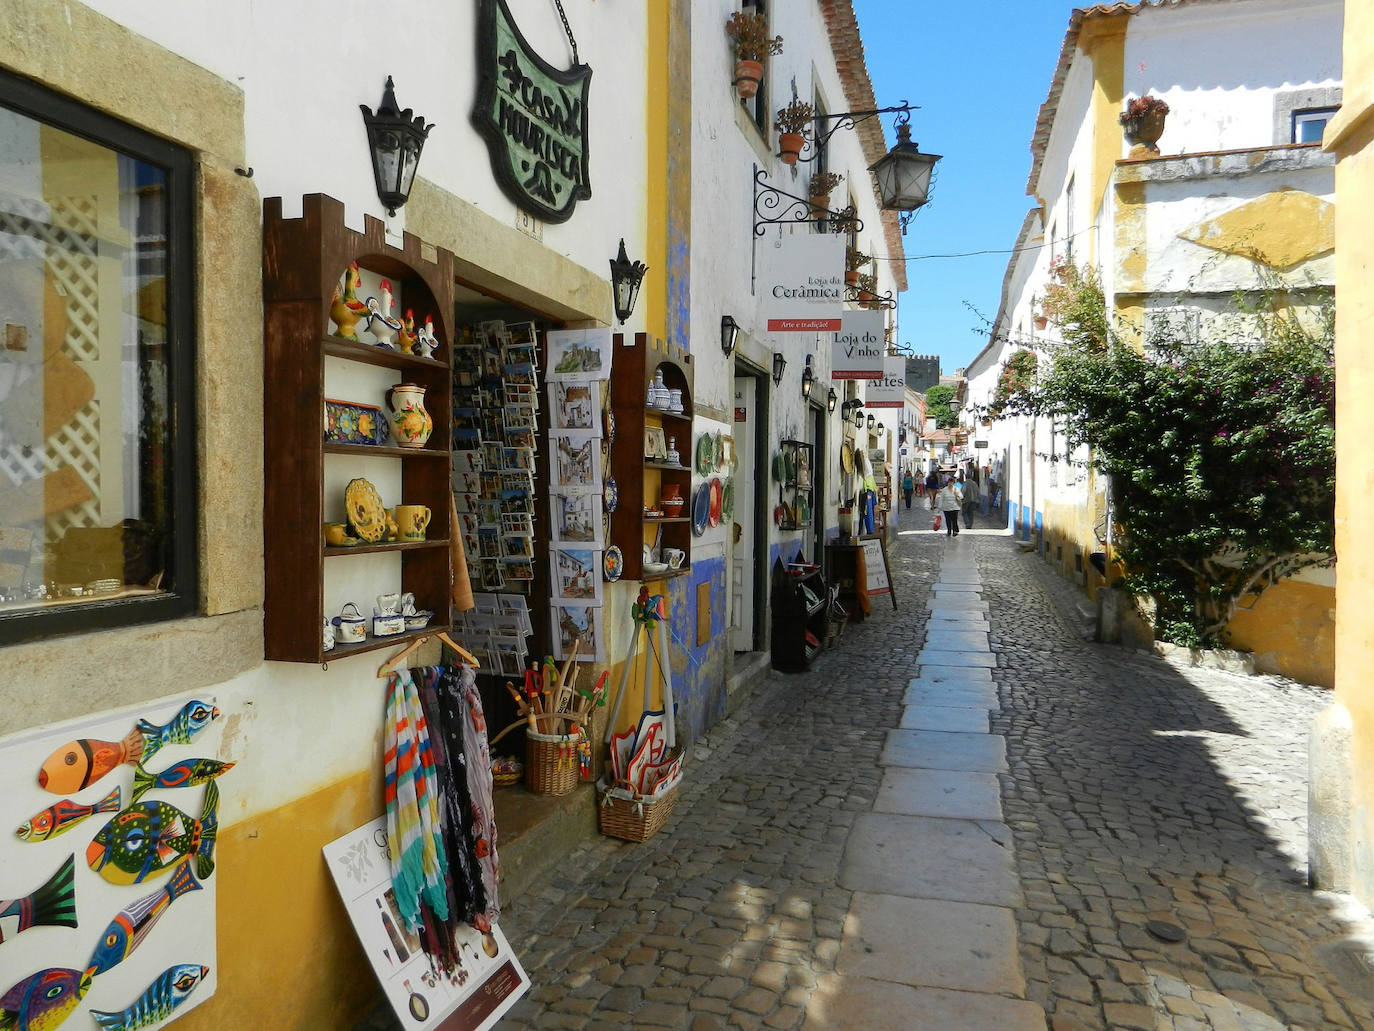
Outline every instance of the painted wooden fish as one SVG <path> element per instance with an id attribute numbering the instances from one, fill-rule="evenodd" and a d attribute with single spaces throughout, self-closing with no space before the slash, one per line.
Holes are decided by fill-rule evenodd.
<path id="1" fill-rule="evenodd" d="M 0 943 L 10 939 L 32 926 L 52 926 L 77 927 L 74 898 L 74 855 L 69 855 L 67 859 L 45 883 L 29 895 L 11 900 L 0 900 Z"/>
<path id="2" fill-rule="evenodd" d="M 139 764 L 135 769 L 131 803 L 136 802 L 149 790 L 188 787 L 207 783 L 232 769 L 235 763 L 227 763 L 206 758 L 194 758 L 181 761 L 154 775 Z"/>
<path id="3" fill-rule="evenodd" d="M 92 784 L 123 764 L 136 765 L 149 759 L 165 745 L 173 743 L 189 744 L 192 737 L 220 715 L 218 708 L 201 701 L 190 701 L 166 724 L 158 725 L 142 719 L 121 742 L 82 739 L 69 742 L 56 749 L 42 764 L 38 777 L 39 786 L 55 794 L 72 794 Z"/>
<path id="4" fill-rule="evenodd" d="M 0 998 L 0 1028 L 4 1031 L 50 1031 L 63 1022 L 90 988 L 92 974 L 65 968 L 49 968 L 33 974 L 14 985 Z"/>
<path id="5" fill-rule="evenodd" d="M 142 733 L 145 742 L 143 763 L 149 759 L 164 746 L 172 743 L 189 744 L 194 736 L 221 714 L 217 707 L 201 701 L 189 701 L 167 724 L 157 725 L 145 720 L 139 720 L 136 729 Z"/>
<path id="6" fill-rule="evenodd" d="M 140 802 L 125 809 L 111 820 L 95 836 L 85 852 L 88 866 L 113 884 L 134 884 L 159 874 L 181 857 L 194 857 L 197 875 L 204 878 L 214 870 L 213 851 L 217 833 L 218 789 L 213 782 L 206 786 L 201 819 L 197 820 L 162 801 Z"/>
<path id="7" fill-rule="evenodd" d="M 102 778 L 122 764 L 136 765 L 144 756 L 145 739 L 138 729 L 134 729 L 119 742 L 90 739 L 75 740 L 62 745 L 43 762 L 37 777 L 39 786 L 55 794 L 64 795 L 76 793 Z"/>
<path id="8" fill-rule="evenodd" d="M 20 839 L 30 842 L 41 842 L 63 833 L 90 816 L 97 813 L 118 812 L 121 807 L 121 788 L 116 787 L 111 793 L 94 805 L 80 804 L 65 799 L 34 815 L 16 830 L 16 834 Z"/>
<path id="9" fill-rule="evenodd" d="M 117 914 L 99 938 L 97 946 L 87 964 L 86 974 L 91 977 L 107 972 L 128 957 L 147 936 L 168 907 L 178 898 L 202 887 L 190 869 L 190 860 L 184 860 L 176 869 L 167 883 L 157 891 L 134 902 Z"/>
<path id="10" fill-rule="evenodd" d="M 91 1010 L 91 1015 L 99 1027 L 108 1031 L 133 1031 L 157 1022 L 169 1016 L 205 978 L 209 971 L 207 966 L 195 964 L 182 964 L 166 969 L 129 1007 L 119 1012 Z"/>

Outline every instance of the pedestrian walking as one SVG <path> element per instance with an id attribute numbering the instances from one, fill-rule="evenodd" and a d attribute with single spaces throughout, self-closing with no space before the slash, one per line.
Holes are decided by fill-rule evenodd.
<path id="1" fill-rule="evenodd" d="M 939 479 L 935 470 L 932 468 L 928 473 L 925 480 L 926 493 L 929 499 L 929 506 L 932 511 L 936 509 L 935 497 L 939 486 Z"/>
<path id="2" fill-rule="evenodd" d="M 973 518 L 977 508 L 980 488 L 976 469 L 969 472 L 962 487 L 963 503 L 964 528 L 973 529 Z"/>
<path id="3" fill-rule="evenodd" d="M 935 505 L 943 515 L 947 537 L 951 537 L 959 534 L 959 516 L 963 501 L 962 493 L 958 489 L 952 476 L 946 480 L 944 485 L 935 496 Z"/>
<path id="4" fill-rule="evenodd" d="M 915 487 L 914 478 L 909 467 L 903 476 L 902 486 L 905 502 L 905 507 L 909 510 L 911 509 L 913 493 Z"/>

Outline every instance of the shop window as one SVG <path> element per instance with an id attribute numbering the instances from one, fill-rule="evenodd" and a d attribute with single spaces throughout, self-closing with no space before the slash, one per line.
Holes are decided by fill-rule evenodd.
<path id="1" fill-rule="evenodd" d="M 1294 111 L 1292 115 L 1291 142 L 1296 144 L 1311 143 L 1320 144 L 1326 125 L 1336 113 L 1336 107 Z"/>
<path id="2" fill-rule="evenodd" d="M 195 611 L 197 599 L 193 376 L 191 160 L 188 152 L 14 76 L 0 75 L 0 360 L 0 643 L 172 618 Z"/>

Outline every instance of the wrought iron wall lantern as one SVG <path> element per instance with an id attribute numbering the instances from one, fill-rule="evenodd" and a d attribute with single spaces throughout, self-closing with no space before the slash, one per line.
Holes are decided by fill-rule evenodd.
<path id="1" fill-rule="evenodd" d="M 610 261 L 611 277 L 615 313 L 619 323 L 623 325 L 633 312 L 644 274 L 648 271 L 648 266 L 638 261 L 629 261 L 623 237 L 620 241 L 618 257 Z"/>
<path id="2" fill-rule="evenodd" d="M 841 406 L 841 417 L 843 422 L 848 422 L 852 414 L 856 427 L 862 427 L 864 420 L 864 415 L 862 411 L 864 404 L 863 399 L 854 398 L 845 401 Z"/>
<path id="3" fill-rule="evenodd" d="M 860 407 L 856 407 L 854 414 L 854 420 L 856 429 L 862 429 L 865 423 L 864 414 Z M 863 402 L 859 402 L 860 406 Z"/>
<path id="4" fill-rule="evenodd" d="M 827 414 L 834 414 L 838 401 L 838 395 L 832 386 L 828 391 L 827 400 Z"/>
<path id="5" fill-rule="evenodd" d="M 864 231 L 864 222 L 859 218 L 853 205 L 840 210 L 827 209 L 814 204 L 810 200 L 777 188 L 767 183 L 766 169 L 756 168 L 754 176 L 754 234 L 760 237 L 765 234 L 769 225 L 831 222 L 840 221 L 852 226 L 854 234 Z"/>
<path id="6" fill-rule="evenodd" d="M 815 380 L 815 375 L 812 368 L 812 354 L 806 355 L 806 363 L 802 374 L 801 381 L 802 396 L 804 400 L 809 399 L 810 394 Z"/>
<path id="7" fill-rule="evenodd" d="M 721 317 L 721 344 L 723 352 L 726 358 L 730 357 L 735 349 L 740 331 L 740 327 L 732 315 L 726 314 Z"/>
<path id="8" fill-rule="evenodd" d="M 875 418 L 871 413 L 867 415 L 866 426 L 871 433 L 875 427 Z"/>
<path id="9" fill-rule="evenodd" d="M 772 358 L 772 379 L 776 387 L 779 386 L 787 363 L 784 355 L 780 352 L 774 351 Z"/>
<path id="10" fill-rule="evenodd" d="M 359 104 L 365 123 L 378 197 L 391 216 L 407 202 L 425 140 L 435 124 L 426 125 L 423 117 L 414 115 L 411 108 L 399 109 L 394 93 L 393 77 L 387 76 L 382 99 L 375 113 L 367 105 Z"/>
<path id="11" fill-rule="evenodd" d="M 878 109 L 817 115 L 814 120 L 816 127 L 801 155 L 798 160 L 813 161 L 819 157 L 829 139 L 840 129 L 853 128 L 868 119 L 891 113 L 896 114 L 895 125 L 897 142 L 888 153 L 868 168 L 876 176 L 881 209 L 901 212 L 900 222 L 904 236 L 915 211 L 928 202 L 934 167 L 942 156 L 922 153 L 910 137 L 910 112 L 919 108 L 904 101 L 899 105 Z"/>

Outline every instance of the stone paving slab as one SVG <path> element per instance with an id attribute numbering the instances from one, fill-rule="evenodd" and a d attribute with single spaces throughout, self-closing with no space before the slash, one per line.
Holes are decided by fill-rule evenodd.
<path id="1" fill-rule="evenodd" d="M 828 975 L 821 979 L 810 1006 L 803 1031 L 836 1031 L 840 1029 L 870 1031 L 1046 1031 L 1045 1012 L 1035 1003 L 1001 997 L 936 988 L 916 988 L 884 981 Z"/>
<path id="2" fill-rule="evenodd" d="M 884 769 L 883 779 L 874 803 L 874 811 L 907 815 L 982 820 L 1001 820 L 1003 816 L 997 777 L 989 773 L 888 767 Z"/>
<path id="3" fill-rule="evenodd" d="M 848 837 L 840 867 L 838 884 L 850 890 L 915 898 L 942 899 L 1016 908 L 1022 903 L 1021 887 L 1014 871 L 1010 835 L 1004 825 L 994 822 L 907 816 L 884 813 L 860 813 L 856 819 Z"/>
<path id="4" fill-rule="evenodd" d="M 918 703 L 906 705 L 899 729 L 924 730 L 984 734 L 989 733 L 989 721 L 987 711 L 979 707 L 961 707 Z"/>
<path id="5" fill-rule="evenodd" d="M 986 632 L 990 631 L 990 623 L 987 614 L 971 611 L 950 611 L 938 610 L 929 614 L 927 625 L 927 631 L 942 630 L 968 630 Z"/>
<path id="6" fill-rule="evenodd" d="M 992 684 L 993 680 L 991 669 L 965 666 L 947 666 L 923 663 L 920 675 L 912 679 L 932 683 L 954 682 L 959 684 L 976 682 Z"/>
<path id="7" fill-rule="evenodd" d="M 955 567 L 945 564 L 941 569 L 938 583 L 966 583 L 981 584 L 981 576 L 975 564 L 962 565 Z"/>
<path id="8" fill-rule="evenodd" d="M 960 688 L 945 684 L 932 686 L 914 680 L 902 698 L 905 704 L 974 709 L 985 711 L 998 709 L 999 703 L 995 688 L 990 685 L 975 684 Z"/>
<path id="9" fill-rule="evenodd" d="M 949 583 L 941 581 L 934 584 L 932 588 L 938 600 L 942 599 L 947 596 L 957 598 L 961 596 L 967 596 L 978 597 L 981 592 L 981 586 L 975 583 Z"/>
<path id="10" fill-rule="evenodd" d="M 996 656 L 986 652 L 952 651 L 948 650 L 924 648 L 918 656 L 917 660 L 922 666 L 931 665 L 995 668 L 997 664 Z"/>
<path id="11" fill-rule="evenodd" d="M 925 649 L 964 651 L 987 651 L 989 647 L 988 633 L 984 632 L 956 630 L 929 629 L 925 641 Z"/>
<path id="12" fill-rule="evenodd" d="M 1004 772 L 1007 768 L 1005 742 L 1000 736 L 974 733 L 955 733 L 927 730 L 893 730 L 888 732 L 887 741 L 879 759 L 879 765 L 980 772 Z"/>
<path id="13" fill-rule="evenodd" d="M 933 611 L 949 611 L 980 612 L 986 614 L 989 610 L 989 603 L 981 598 L 981 592 L 954 592 L 943 594 L 937 597 L 933 593 L 926 603 L 926 608 Z"/>
<path id="14" fill-rule="evenodd" d="M 1019 967 L 1015 921 L 1011 909 L 959 901 L 905 898 L 900 896 L 857 892 L 846 917 L 836 971 L 842 975 L 871 978 L 918 987 L 939 987 L 969 991 L 1023 995 L 1026 988 Z"/>

